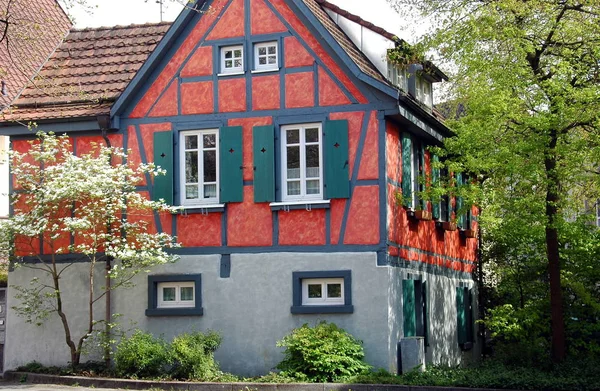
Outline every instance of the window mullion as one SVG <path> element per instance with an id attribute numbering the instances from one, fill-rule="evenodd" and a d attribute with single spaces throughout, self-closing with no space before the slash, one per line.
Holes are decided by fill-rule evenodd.
<path id="1" fill-rule="evenodd" d="M 300 148 L 300 194 L 303 198 L 307 195 L 306 190 L 306 152 L 305 131 L 305 127 L 301 127 L 299 134 L 300 140 L 299 138 Z"/>
<path id="2" fill-rule="evenodd" d="M 198 141 L 198 166 L 199 170 L 198 175 L 198 188 L 199 200 L 204 200 L 204 158 L 203 137 L 203 133 L 197 135 Z"/>

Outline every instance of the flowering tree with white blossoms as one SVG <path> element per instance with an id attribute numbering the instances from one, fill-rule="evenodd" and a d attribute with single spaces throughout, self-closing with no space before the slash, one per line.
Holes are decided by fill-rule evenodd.
<path id="1" fill-rule="evenodd" d="M 4 249 L 10 251 L 12 265 L 34 269 L 40 274 L 27 286 L 15 286 L 20 304 L 12 308 L 28 322 L 39 325 L 52 314 L 57 314 L 62 324 L 73 367 L 79 365 L 85 341 L 91 336 L 98 322 L 106 322 L 106 332 L 110 318 L 110 303 L 104 320 L 95 319 L 95 305 L 103 298 L 110 298 L 110 291 L 119 287 L 130 286 L 135 275 L 154 266 L 176 261 L 178 256 L 168 253 L 168 249 L 178 247 L 174 237 L 164 232 L 156 232 L 152 223 L 163 213 L 174 213 L 176 209 L 161 202 L 150 201 L 136 190 L 136 185 L 164 172 L 150 164 L 141 164 L 135 167 L 127 162 L 127 156 L 123 149 L 94 145 L 90 153 L 79 156 L 73 155 L 71 141 L 68 137 L 38 132 L 37 139 L 30 142 L 30 148 L 26 153 L 12 152 L 12 173 L 15 180 L 12 198 L 14 213 L 1 228 Z M 65 312 L 64 299 L 66 295 L 88 295 L 85 330 L 72 330 L 73 322 Z M 86 292 L 73 292 L 74 285 L 63 279 L 63 273 L 76 263 L 86 264 Z M 105 278 L 105 286 L 95 286 L 99 276 Z M 101 261 L 107 264 L 103 269 Z"/>

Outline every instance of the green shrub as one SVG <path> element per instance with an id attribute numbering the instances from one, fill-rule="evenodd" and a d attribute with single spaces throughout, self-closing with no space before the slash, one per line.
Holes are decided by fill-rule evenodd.
<path id="1" fill-rule="evenodd" d="M 310 327 L 306 324 L 299 328 L 295 329 L 281 340 L 277 342 L 277 346 L 286 348 L 284 360 L 277 365 L 278 369 L 282 370 L 284 376 L 290 376 L 302 381 L 323 382 L 330 382 L 341 381 L 347 378 L 361 374 L 369 370 L 370 366 L 363 361 L 364 355 L 362 342 L 334 324 L 323 321 L 314 327 Z"/>
<path id="2" fill-rule="evenodd" d="M 185 333 L 174 338 L 171 344 L 171 352 L 174 365 L 171 372 L 173 377 L 180 379 L 207 380 L 214 380 L 222 375 L 214 358 L 214 352 L 219 346 L 221 342 L 221 337 L 217 332 L 210 331 L 205 334 L 201 332 Z"/>
<path id="3" fill-rule="evenodd" d="M 115 362 L 117 373 L 123 376 L 136 377 L 156 377 L 166 374 L 165 366 L 169 364 L 171 360 L 168 344 L 161 338 L 157 338 L 150 334 L 137 329 L 130 338 L 123 338 L 117 346 L 115 356 Z"/>

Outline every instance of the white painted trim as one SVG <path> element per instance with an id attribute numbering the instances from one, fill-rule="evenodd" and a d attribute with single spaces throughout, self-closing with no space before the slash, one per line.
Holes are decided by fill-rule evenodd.
<path id="1" fill-rule="evenodd" d="M 278 67 L 270 69 L 266 69 L 252 70 L 251 73 L 253 74 L 257 74 L 266 73 L 277 72 L 281 69 Z"/>
<path id="2" fill-rule="evenodd" d="M 344 305 L 345 303 L 344 299 L 345 297 L 344 277 L 338 278 L 316 278 L 302 279 L 302 305 Z M 321 285 L 322 298 L 308 298 L 308 285 Z M 327 295 L 327 285 L 339 284 L 341 287 L 340 297 L 329 298 Z"/>
<path id="3" fill-rule="evenodd" d="M 194 281 L 182 281 L 180 282 L 159 282 L 157 285 L 157 308 L 186 308 L 195 307 L 195 289 L 196 289 Z M 175 288 L 175 301 L 164 301 L 163 288 Z M 192 288 L 192 300 L 181 300 L 181 288 Z"/>
<path id="4" fill-rule="evenodd" d="M 241 72 L 244 73 L 244 49 L 243 45 L 233 45 L 231 46 L 225 46 L 220 48 L 220 74 L 232 74 Z M 225 60 L 226 62 L 225 53 L 227 51 L 232 51 L 232 57 L 226 60 L 231 60 L 233 65 L 238 58 L 241 62 L 241 66 L 237 67 L 227 68 L 225 66 Z M 241 50 L 241 57 L 235 57 L 233 52 L 236 50 Z"/>
<path id="5" fill-rule="evenodd" d="M 243 75 L 246 73 L 244 72 L 232 72 L 230 73 L 220 73 L 216 75 L 219 77 L 232 76 L 236 76 Z"/>
<path id="6" fill-rule="evenodd" d="M 180 208 L 184 210 L 193 209 L 214 209 L 221 208 L 225 207 L 225 204 L 219 203 L 215 204 L 200 204 L 196 205 L 192 204 L 180 206 Z"/>
<path id="7" fill-rule="evenodd" d="M 281 178 L 282 198 L 283 202 L 298 201 L 302 204 L 306 204 L 310 200 L 323 200 L 324 191 L 323 174 L 323 144 L 322 123 L 308 123 L 306 124 L 294 124 L 282 126 L 280 130 L 281 169 Z M 318 128 L 319 167 L 319 194 L 306 194 L 306 183 L 309 179 L 306 178 L 306 141 L 305 132 L 307 128 Z M 300 151 L 299 155 L 300 163 L 299 171 L 301 176 L 297 179 L 300 183 L 300 194 L 291 196 L 287 194 L 287 145 L 298 146 Z M 299 143 L 287 144 L 287 130 L 297 129 L 299 132 Z M 313 141 L 308 145 L 316 145 Z M 318 178 L 310 178 L 310 180 L 314 180 Z"/>
<path id="8" fill-rule="evenodd" d="M 179 137 L 179 173 L 180 205 L 184 208 L 197 208 L 218 207 L 219 203 L 220 190 L 219 189 L 220 161 L 219 128 L 215 129 L 189 130 L 180 132 Z M 185 136 L 194 135 L 198 137 L 198 148 L 194 151 L 198 151 L 198 198 L 194 199 L 186 199 L 185 154 L 186 150 L 185 145 Z M 204 149 L 201 136 L 207 134 L 215 134 L 215 149 L 216 183 L 216 197 L 204 198 L 204 161 L 203 157 Z"/>
<path id="9" fill-rule="evenodd" d="M 270 41 L 268 42 L 262 42 L 254 44 L 254 70 L 279 70 L 279 46 L 277 41 Z M 259 63 L 259 55 L 258 50 L 263 47 L 267 49 L 267 54 L 263 56 L 267 58 L 267 64 L 261 65 Z M 268 57 L 274 54 L 269 55 L 268 50 L 269 47 L 275 47 L 275 64 L 268 64 Z"/>
<path id="10" fill-rule="evenodd" d="M 271 207 L 283 206 L 302 205 L 319 205 L 330 204 L 330 200 L 308 200 L 306 201 L 289 201 L 277 202 L 273 202 L 268 205 Z"/>

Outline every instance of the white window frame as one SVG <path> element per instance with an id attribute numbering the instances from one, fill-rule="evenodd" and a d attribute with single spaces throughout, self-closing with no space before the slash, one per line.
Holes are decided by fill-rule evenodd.
<path id="1" fill-rule="evenodd" d="M 406 92 L 408 89 L 408 76 L 406 68 L 402 68 L 399 66 L 388 62 L 388 78 L 392 84 L 398 87 L 402 90 Z"/>
<path id="2" fill-rule="evenodd" d="M 269 42 L 263 42 L 254 44 L 254 70 L 259 71 L 279 70 L 279 46 L 277 41 L 271 41 Z M 269 47 L 275 47 L 275 64 L 268 64 L 268 57 L 273 55 L 269 55 L 268 52 Z M 263 56 L 264 55 L 259 55 L 259 48 L 267 48 L 267 54 Z M 261 65 L 259 62 L 260 57 L 267 57 L 267 64 Z"/>
<path id="3" fill-rule="evenodd" d="M 193 130 L 180 132 L 179 143 L 179 157 L 180 166 L 179 170 L 180 184 L 180 205 L 184 206 L 209 205 L 218 204 L 220 195 L 219 185 L 220 170 L 219 129 L 207 129 L 203 130 Z M 186 199 L 186 163 L 185 154 L 187 150 L 185 146 L 185 137 L 193 135 L 199 137 L 198 146 L 198 172 L 198 198 L 194 199 Z M 204 165 L 203 152 L 208 149 L 203 148 L 202 137 L 207 134 L 214 134 L 215 138 L 216 174 L 216 197 L 204 198 Z"/>
<path id="4" fill-rule="evenodd" d="M 321 123 L 310 123 L 304 124 L 286 125 L 281 127 L 281 143 L 280 147 L 281 153 L 281 181 L 282 201 L 289 201 L 323 200 L 323 142 L 322 127 Z M 307 180 L 312 180 L 317 178 L 306 179 L 306 144 L 305 132 L 307 128 L 318 128 L 319 164 L 319 194 L 306 194 L 306 184 Z M 300 146 L 300 194 L 291 196 L 287 194 L 287 145 Z M 287 130 L 299 129 L 299 143 L 287 144 Z M 312 142 L 307 145 L 316 145 Z"/>
<path id="5" fill-rule="evenodd" d="M 191 308 L 195 307 L 195 303 L 196 289 L 194 281 L 182 281 L 180 282 L 159 282 L 157 285 L 157 308 Z M 163 288 L 175 288 L 176 295 L 175 297 L 175 301 L 165 301 Z M 181 288 L 192 288 L 192 300 L 181 300 Z"/>
<path id="6" fill-rule="evenodd" d="M 221 47 L 220 52 L 220 74 L 239 74 L 244 72 L 244 49 L 243 45 L 236 45 L 234 46 L 227 46 Z M 241 66 L 237 67 L 233 66 L 230 68 L 226 68 L 226 60 L 230 60 L 225 57 L 228 51 L 232 51 L 232 65 L 234 65 L 236 59 L 241 60 Z M 234 57 L 235 50 L 241 50 L 241 57 Z"/>
<path id="7" fill-rule="evenodd" d="M 302 305 L 312 306 L 313 305 L 345 305 L 345 293 L 344 280 L 343 276 L 338 278 L 314 278 L 302 279 Z M 327 295 L 327 285 L 332 284 L 339 284 L 341 287 L 341 293 L 340 297 L 329 298 Z M 321 285 L 322 298 L 308 298 L 308 285 Z"/>
<path id="8" fill-rule="evenodd" d="M 421 76 L 417 76 L 416 83 L 416 96 L 419 101 L 427 106 L 427 107 L 432 108 L 433 104 L 433 97 L 432 95 L 433 87 L 432 83 Z"/>

